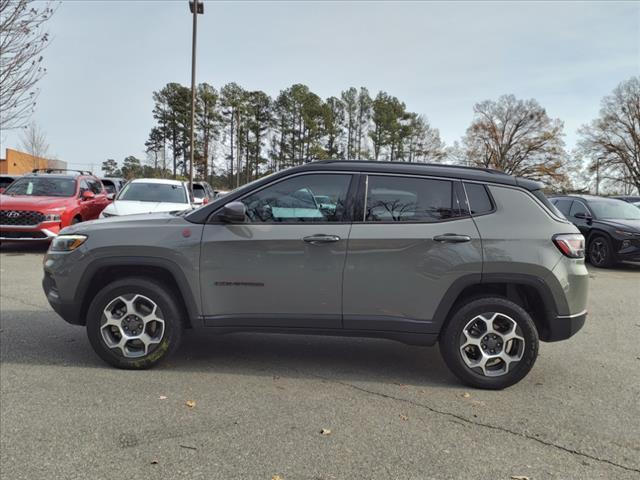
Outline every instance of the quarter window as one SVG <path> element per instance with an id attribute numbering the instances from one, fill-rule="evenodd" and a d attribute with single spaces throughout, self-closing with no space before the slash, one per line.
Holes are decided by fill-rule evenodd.
<path id="1" fill-rule="evenodd" d="M 368 179 L 366 202 L 365 221 L 374 222 L 435 222 L 456 217 L 463 215 L 451 181 L 417 178 L 370 175 Z"/>
<path id="2" fill-rule="evenodd" d="M 336 222 L 342 221 L 345 217 L 345 205 L 351 179 L 351 175 L 335 174 L 310 174 L 293 177 L 274 184 L 242 199 L 246 207 L 249 221 L 253 223 L 303 223 Z"/>
<path id="3" fill-rule="evenodd" d="M 490 212 L 493 210 L 493 204 L 485 186 L 481 184 L 469 183 L 465 183 L 465 188 L 468 199 L 470 212 L 474 215 L 478 215 Z"/>

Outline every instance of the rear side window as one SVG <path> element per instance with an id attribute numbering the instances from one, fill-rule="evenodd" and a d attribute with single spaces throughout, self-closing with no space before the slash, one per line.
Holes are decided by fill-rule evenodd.
<path id="1" fill-rule="evenodd" d="M 467 195 L 471 214 L 476 215 L 484 214 L 493 211 L 493 204 L 485 186 L 481 184 L 469 183 L 464 184 Z"/>
<path id="2" fill-rule="evenodd" d="M 370 175 L 368 179 L 365 213 L 365 221 L 372 222 L 419 222 L 430 223 L 462 216 L 464 211 L 459 207 L 452 181 L 404 177 Z"/>

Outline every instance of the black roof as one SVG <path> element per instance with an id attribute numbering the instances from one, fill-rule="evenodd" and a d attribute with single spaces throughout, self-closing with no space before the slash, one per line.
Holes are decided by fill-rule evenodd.
<path id="1" fill-rule="evenodd" d="M 468 180 L 519 186 L 532 190 L 540 189 L 542 184 L 528 179 L 518 178 L 500 171 L 486 168 L 452 165 L 432 163 L 393 162 L 385 161 L 357 160 L 323 160 L 312 162 L 286 170 L 287 173 L 310 170 L 331 170 L 348 171 L 353 170 L 376 173 L 386 173 L 415 174 L 453 178 Z"/>

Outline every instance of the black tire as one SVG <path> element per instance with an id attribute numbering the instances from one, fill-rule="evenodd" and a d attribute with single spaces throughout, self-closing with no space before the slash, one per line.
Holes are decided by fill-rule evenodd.
<path id="1" fill-rule="evenodd" d="M 106 362 L 118 368 L 129 369 L 146 369 L 156 364 L 173 353 L 177 348 L 181 340 L 183 327 L 181 318 L 183 314 L 174 296 L 163 284 L 147 278 L 137 277 L 130 277 L 112 282 L 98 292 L 90 304 L 87 314 L 87 332 L 90 343 L 97 354 Z M 159 343 L 150 346 L 148 354 L 135 358 L 127 358 L 120 349 L 110 348 L 107 344 L 100 327 L 106 319 L 103 312 L 112 302 L 120 296 L 127 296 L 133 294 L 142 295 L 156 304 L 161 311 L 164 322 L 164 328 Z"/>
<path id="2" fill-rule="evenodd" d="M 450 370 L 464 383 L 475 388 L 490 389 L 503 389 L 515 384 L 525 377 L 534 365 L 538 354 L 539 346 L 538 334 L 534 323 L 530 316 L 522 307 L 511 301 L 501 297 L 477 297 L 468 301 L 455 311 L 441 332 L 439 341 L 442 356 Z M 506 373 L 496 376 L 487 376 L 478 368 L 470 368 L 465 361 L 461 351 L 463 331 L 470 321 L 479 315 L 484 315 L 489 313 L 499 313 L 507 316 L 515 322 L 517 331 L 524 340 L 522 347 L 522 358 L 516 363 L 512 363 L 506 369 Z M 511 341 L 510 347 L 518 346 L 519 341 Z"/>
<path id="3" fill-rule="evenodd" d="M 594 266 L 600 268 L 609 268 L 614 264 L 613 257 L 613 251 L 610 239 L 605 235 L 595 235 L 589 240 L 588 258 L 590 263 Z"/>
<path id="4" fill-rule="evenodd" d="M 73 218 L 71 222 L 71 225 L 74 225 L 78 223 L 81 223 L 82 221 L 81 217 L 77 216 Z"/>

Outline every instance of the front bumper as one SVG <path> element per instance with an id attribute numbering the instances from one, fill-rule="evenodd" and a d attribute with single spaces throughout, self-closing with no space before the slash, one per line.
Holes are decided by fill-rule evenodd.
<path id="1" fill-rule="evenodd" d="M 46 297 L 53 310 L 66 321 L 69 323 L 78 325 L 83 324 L 83 322 L 80 316 L 80 307 L 79 302 L 66 302 L 62 299 L 55 281 L 50 273 L 46 269 L 42 283 L 42 284 Z"/>
<path id="2" fill-rule="evenodd" d="M 544 341 L 549 342 L 561 341 L 569 338 L 579 331 L 584 326 L 588 312 L 586 310 L 573 315 L 559 315 L 550 321 L 549 321 Z"/>
<path id="3" fill-rule="evenodd" d="M 38 241 L 48 241 L 57 236 L 61 228 L 59 223 L 43 224 L 36 226 L 8 226 L 0 225 L 0 241 L 17 241 L 21 242 L 25 241 L 29 242 Z"/>

